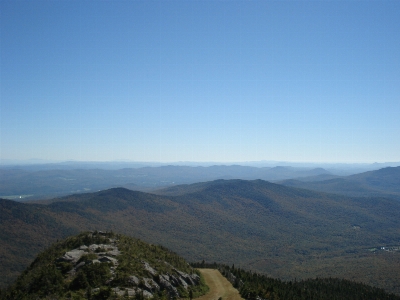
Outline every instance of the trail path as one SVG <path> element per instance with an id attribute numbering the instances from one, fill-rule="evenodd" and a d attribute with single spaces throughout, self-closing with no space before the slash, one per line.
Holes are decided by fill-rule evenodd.
<path id="1" fill-rule="evenodd" d="M 220 296 L 224 300 L 243 300 L 240 295 L 238 291 L 232 285 L 218 270 L 210 269 L 198 269 L 204 277 L 206 283 L 210 289 L 208 293 L 196 299 L 197 300 L 217 300 Z"/>

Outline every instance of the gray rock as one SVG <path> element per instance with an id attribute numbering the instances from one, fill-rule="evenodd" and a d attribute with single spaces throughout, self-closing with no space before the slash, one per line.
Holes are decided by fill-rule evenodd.
<path id="1" fill-rule="evenodd" d="M 146 290 L 144 290 L 143 293 L 144 298 L 152 298 L 153 296 L 154 295 L 150 292 Z"/>
<path id="2" fill-rule="evenodd" d="M 121 288 L 117 287 L 111 289 L 113 292 L 119 296 L 125 296 L 126 294 L 130 297 L 135 296 L 136 293 L 134 289 L 125 288 Z"/>
<path id="3" fill-rule="evenodd" d="M 107 254 L 109 255 L 116 256 L 120 255 L 120 251 L 117 249 L 113 249 L 115 250 L 108 251 Z"/>
<path id="4" fill-rule="evenodd" d="M 180 280 L 179 282 L 178 278 L 173 275 L 171 275 L 169 276 L 170 280 L 169 280 L 173 286 L 178 287 L 180 284 Z"/>
<path id="5" fill-rule="evenodd" d="M 93 244 L 88 247 L 90 251 L 94 251 L 98 249 L 99 247 L 99 245 L 95 244 Z"/>
<path id="6" fill-rule="evenodd" d="M 57 260 L 67 261 L 75 264 L 85 253 L 85 251 L 77 249 L 75 249 L 70 251 L 69 251 L 65 253 L 63 257 L 62 257 Z"/>
<path id="7" fill-rule="evenodd" d="M 186 289 L 188 288 L 188 285 L 185 280 L 181 277 L 179 277 L 178 280 L 181 286 Z"/>
<path id="8" fill-rule="evenodd" d="M 185 275 L 183 274 L 187 274 L 174 268 L 173 271 L 174 271 L 180 276 Z"/>
<path id="9" fill-rule="evenodd" d="M 179 293 L 175 287 L 169 282 L 169 276 L 167 275 L 160 275 L 159 278 L 159 284 L 161 289 L 166 290 L 167 290 L 170 296 L 178 298 L 179 297 Z"/>
<path id="10" fill-rule="evenodd" d="M 145 288 L 147 290 L 153 293 L 159 290 L 160 290 L 160 288 L 158 284 L 152 279 L 148 278 L 143 278 L 143 285 Z"/>
<path id="11" fill-rule="evenodd" d="M 180 279 L 185 281 L 187 284 L 188 285 L 195 285 L 195 283 L 190 275 L 181 271 L 174 269 L 175 272 L 178 273 Z"/>
<path id="12" fill-rule="evenodd" d="M 200 282 L 200 276 L 198 276 L 198 275 L 194 273 L 190 275 L 193 280 L 197 286 Z"/>
<path id="13" fill-rule="evenodd" d="M 120 296 L 125 296 L 126 294 L 130 297 L 132 297 L 136 295 L 136 293 L 134 289 L 126 288 L 122 288 L 124 289 L 119 289 L 117 292 L 116 290 L 116 294 Z"/>
<path id="14" fill-rule="evenodd" d="M 125 290 L 125 294 L 127 292 L 129 297 L 135 296 L 136 293 L 134 289 L 126 288 Z"/>
<path id="15" fill-rule="evenodd" d="M 146 261 L 142 261 L 143 265 L 144 265 L 144 269 L 149 272 L 152 276 L 155 276 L 157 274 L 156 270 L 151 267 Z"/>
<path id="16" fill-rule="evenodd" d="M 120 290 L 120 288 L 118 287 L 110 289 L 113 291 L 111 292 L 113 292 L 120 296 L 124 295 L 124 291 Z"/>
<path id="17" fill-rule="evenodd" d="M 173 269 L 175 268 L 170 264 L 168 262 L 164 261 L 164 265 L 165 264 Z"/>
<path id="18" fill-rule="evenodd" d="M 153 296 L 154 295 L 146 290 L 143 290 L 139 288 L 137 289 L 136 290 L 136 294 L 140 294 L 142 293 L 145 298 L 152 298 Z"/>
<path id="19" fill-rule="evenodd" d="M 100 248 L 100 249 L 104 249 L 106 253 L 107 250 L 108 251 L 112 251 L 117 250 L 118 252 L 118 248 L 115 246 L 108 244 L 93 244 L 88 247 L 91 251 L 95 251 Z"/>
<path id="20" fill-rule="evenodd" d="M 98 261 L 103 262 L 110 262 L 114 264 L 115 265 L 119 264 L 118 263 L 118 260 L 114 258 L 106 256 L 104 256 L 98 259 L 100 260 Z"/>
<path id="21" fill-rule="evenodd" d="M 190 275 L 189 274 L 186 274 L 180 278 L 183 278 L 186 282 L 187 284 L 192 286 L 196 285 L 194 281 Z"/>
<path id="22" fill-rule="evenodd" d="M 133 276 L 129 276 L 128 282 L 131 284 L 136 286 L 139 285 L 139 281 L 140 282 L 138 277 L 131 275 Z"/>
<path id="23" fill-rule="evenodd" d="M 81 261 L 83 262 L 81 262 L 75 266 L 75 270 L 77 270 L 85 265 L 85 262 Z"/>
<path id="24" fill-rule="evenodd" d="M 166 274 L 162 274 L 158 276 L 160 277 L 159 278 L 169 282 L 170 280 L 170 276 Z"/>
<path id="25" fill-rule="evenodd" d="M 76 269 L 75 268 L 71 270 L 66 273 L 70 275 L 70 276 L 74 276 L 76 273 Z"/>

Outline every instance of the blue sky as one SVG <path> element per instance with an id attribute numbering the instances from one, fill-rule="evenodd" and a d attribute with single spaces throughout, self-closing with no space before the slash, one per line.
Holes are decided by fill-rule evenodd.
<path id="1" fill-rule="evenodd" d="M 1 6 L 1 50 L 0 159 L 26 159 L 100 161 L 122 160 L 171 162 L 180 161 L 198 161 L 232 162 L 266 160 L 302 162 L 377 162 L 400 161 L 400 1 L 69 1 L 2 1 Z"/>

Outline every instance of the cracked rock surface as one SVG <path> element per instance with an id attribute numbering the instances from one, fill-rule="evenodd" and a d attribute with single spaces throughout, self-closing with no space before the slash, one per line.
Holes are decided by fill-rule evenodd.
<path id="1" fill-rule="evenodd" d="M 160 258 L 169 256 L 176 260 L 175 256 L 169 252 L 164 253 L 165 249 L 152 245 L 147 246 L 139 240 L 133 242 L 124 238 L 110 238 L 106 232 L 88 233 L 89 238 L 101 237 L 102 243 L 81 244 L 71 250 L 66 251 L 63 255 L 56 259 L 57 268 L 64 271 L 71 284 L 76 289 L 90 288 L 92 294 L 101 293 L 101 287 L 107 286 L 115 295 L 131 298 L 139 295 L 146 299 L 163 294 L 171 298 L 187 297 L 187 293 L 200 283 L 200 276 L 186 263 L 179 262 L 187 271 L 177 268 L 169 262 Z"/>

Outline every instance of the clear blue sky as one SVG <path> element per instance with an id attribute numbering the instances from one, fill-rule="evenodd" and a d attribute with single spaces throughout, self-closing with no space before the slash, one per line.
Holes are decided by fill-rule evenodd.
<path id="1" fill-rule="evenodd" d="M 400 161 L 400 1 L 124 1 L 2 1 L 1 6 L 1 120 L 0 159 L 29 159 L 99 161 L 123 160 L 171 162 L 178 161 L 214 161 L 223 162 L 269 160 L 307 162 L 375 162 Z"/>

